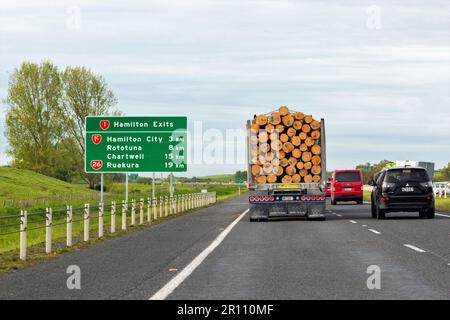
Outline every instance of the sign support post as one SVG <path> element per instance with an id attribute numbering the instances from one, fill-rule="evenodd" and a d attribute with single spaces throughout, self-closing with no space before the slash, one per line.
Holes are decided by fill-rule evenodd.
<path id="1" fill-rule="evenodd" d="M 128 176 L 129 176 L 127 172 L 126 174 L 125 183 L 125 202 L 128 206 L 128 178 L 129 180 Z"/>
<path id="2" fill-rule="evenodd" d="M 101 184 L 100 197 L 100 201 L 103 205 L 104 201 L 103 203 L 104 189 L 104 175 L 105 174 L 101 173 Z"/>

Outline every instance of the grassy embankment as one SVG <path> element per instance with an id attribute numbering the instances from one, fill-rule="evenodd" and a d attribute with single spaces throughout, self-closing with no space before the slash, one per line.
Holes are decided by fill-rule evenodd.
<path id="1" fill-rule="evenodd" d="M 0 216 L 11 216 L 20 214 L 20 209 L 25 209 L 29 212 L 45 212 L 46 207 L 52 207 L 54 214 L 53 240 L 57 241 L 64 239 L 66 234 L 65 223 L 65 210 L 68 204 L 80 209 L 88 202 L 91 206 L 91 217 L 90 229 L 94 234 L 98 228 L 98 223 L 95 217 L 99 210 L 94 207 L 98 205 L 99 195 L 98 191 L 91 190 L 84 186 L 71 184 L 26 170 L 21 170 L 5 167 L 0 167 Z M 231 185 L 210 184 L 212 185 L 175 185 L 175 194 L 192 193 L 199 192 L 203 189 L 217 192 L 218 201 L 221 201 L 237 195 L 239 186 Z M 45 226 L 45 218 L 42 214 L 38 216 L 29 217 L 28 245 L 32 246 L 45 242 L 45 229 L 30 230 L 34 228 Z M 19 244 L 19 233 L 0 236 L 0 253 L 17 249 Z M 113 200 L 119 203 L 123 200 L 124 184 L 114 184 L 108 186 L 108 191 L 105 195 L 105 204 L 109 204 Z M 129 184 L 130 200 L 150 197 L 151 186 L 140 184 Z M 0 234 L 19 230 L 19 218 L 11 218 L 9 219 L 0 219 Z M 83 229 L 83 221 L 73 222 L 73 233 L 75 238 L 81 236 Z M 156 197 L 168 195 L 168 185 L 157 185 L 156 192 Z M 105 232 L 109 229 L 110 223 L 109 210 L 108 206 L 105 210 Z M 82 218 L 83 210 L 74 211 L 74 220 Z M 116 230 L 120 229 L 120 212 L 117 212 L 116 225 Z M 127 224 L 131 223 L 129 211 Z M 60 214 L 57 210 L 63 210 Z M 244 191 L 242 186 L 240 191 Z"/>
<path id="2" fill-rule="evenodd" d="M 437 211 L 450 212 L 450 197 L 444 198 L 435 197 L 435 203 L 436 209 Z M 370 192 L 368 191 L 364 191 L 364 200 L 370 202 Z"/>

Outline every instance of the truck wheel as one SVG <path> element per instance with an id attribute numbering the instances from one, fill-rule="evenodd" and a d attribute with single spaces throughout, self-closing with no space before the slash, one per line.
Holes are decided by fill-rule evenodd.
<path id="1" fill-rule="evenodd" d="M 314 218 L 309 218 L 308 216 L 307 220 L 312 221 L 325 221 L 326 219 L 325 215 L 324 217 Z"/>
<path id="2" fill-rule="evenodd" d="M 386 210 L 381 209 L 378 207 L 376 207 L 377 218 L 378 220 L 382 220 L 385 219 L 386 212 L 384 211 Z"/>
<path id="3" fill-rule="evenodd" d="M 331 200 L 331 205 L 336 205 L 336 201 L 335 200 Z"/>

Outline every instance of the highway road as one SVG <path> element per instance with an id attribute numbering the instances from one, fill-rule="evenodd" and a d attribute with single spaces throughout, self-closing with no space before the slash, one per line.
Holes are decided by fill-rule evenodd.
<path id="1" fill-rule="evenodd" d="M 134 232 L 26 269 L 0 275 L 0 299 L 265 299 L 450 299 L 450 215 L 440 214 L 433 220 L 419 219 L 416 214 L 390 214 L 386 220 L 380 221 L 370 218 L 370 206 L 347 204 L 327 207 L 327 221 L 283 220 L 256 223 L 248 221 L 246 195 L 157 225 L 140 231 Z M 68 290 L 66 283 L 68 277 L 67 268 L 72 265 L 80 266 L 81 273 L 81 290 Z M 380 267 L 380 289 L 367 288 L 367 268 L 374 265 Z"/>

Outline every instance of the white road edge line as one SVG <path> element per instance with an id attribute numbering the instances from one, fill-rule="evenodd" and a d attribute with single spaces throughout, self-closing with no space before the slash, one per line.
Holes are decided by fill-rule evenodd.
<path id="1" fill-rule="evenodd" d="M 375 234 L 380 234 L 382 233 L 374 229 L 368 229 L 369 231 Z"/>
<path id="2" fill-rule="evenodd" d="M 198 255 L 178 274 L 173 278 L 157 292 L 148 300 L 164 300 L 197 268 L 205 259 L 225 238 L 233 228 L 249 211 L 249 209 L 247 209 L 237 218 L 223 231 L 222 231 L 212 243 Z"/>
<path id="3" fill-rule="evenodd" d="M 357 222 L 353 220 L 350 220 L 348 221 L 354 224 L 357 224 Z"/>
<path id="4" fill-rule="evenodd" d="M 443 217 L 450 218 L 450 215 L 443 214 L 437 213 L 435 213 L 435 215 Z"/>
<path id="5" fill-rule="evenodd" d="M 425 253 L 426 251 L 424 250 L 409 244 L 404 244 L 404 246 L 411 249 L 421 253 Z"/>

